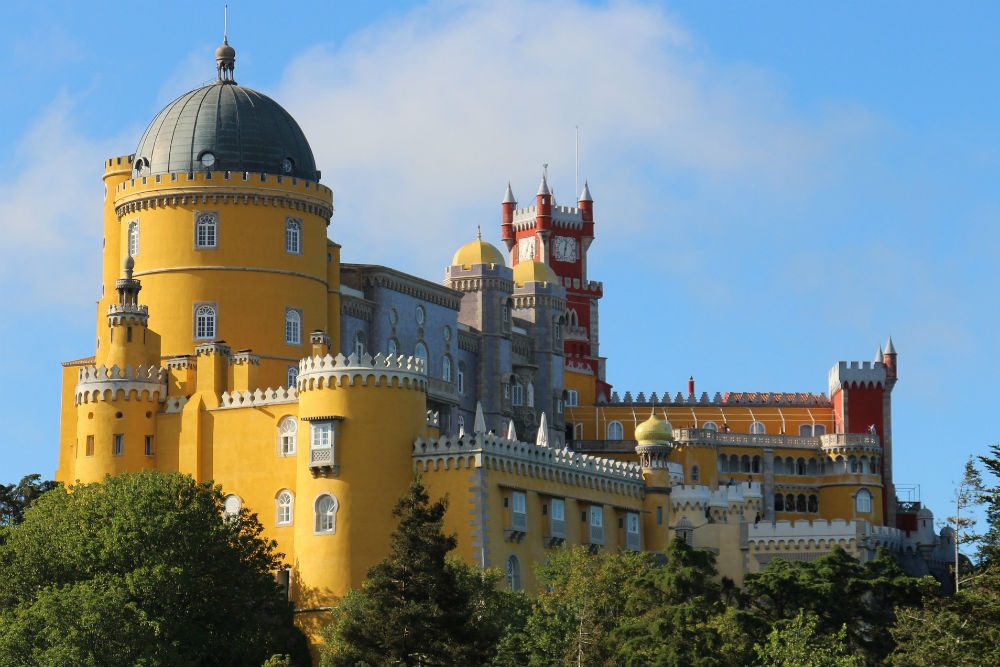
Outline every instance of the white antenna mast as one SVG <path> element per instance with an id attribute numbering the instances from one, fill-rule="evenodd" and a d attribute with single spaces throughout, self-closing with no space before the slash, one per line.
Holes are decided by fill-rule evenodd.
<path id="1" fill-rule="evenodd" d="M 228 43 L 228 4 L 224 4 L 224 43 Z"/>
<path id="2" fill-rule="evenodd" d="M 576 165 L 576 170 L 575 176 L 576 180 L 575 187 L 575 192 L 578 197 L 580 192 L 579 183 L 579 127 L 580 126 L 576 125 L 576 157 L 575 161 Z"/>

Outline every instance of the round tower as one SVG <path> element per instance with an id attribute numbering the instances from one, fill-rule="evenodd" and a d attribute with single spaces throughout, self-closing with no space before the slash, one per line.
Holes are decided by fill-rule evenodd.
<path id="1" fill-rule="evenodd" d="M 389 552 L 389 530 L 373 530 L 372 526 L 395 526 L 391 511 L 413 478 L 412 443 L 426 431 L 426 371 L 421 360 L 411 357 L 371 357 L 366 353 L 360 358 L 328 355 L 303 358 L 298 378 L 300 433 L 307 445 L 296 461 L 295 548 L 292 594 L 298 609 L 325 606 L 362 583 L 368 569 Z M 315 634 L 326 621 L 326 614 L 315 614 L 315 618 L 301 618 L 307 632 Z M 294 582 L 305 582 L 301 588 Z"/>
<path id="2" fill-rule="evenodd" d="M 668 543 L 668 531 L 671 487 L 678 481 L 676 470 L 671 472 L 669 458 L 674 446 L 674 439 L 671 425 L 654 414 L 635 428 L 636 448 L 646 488 L 644 500 L 644 522 L 643 531 L 646 538 L 646 549 L 654 551 L 662 551 Z"/>

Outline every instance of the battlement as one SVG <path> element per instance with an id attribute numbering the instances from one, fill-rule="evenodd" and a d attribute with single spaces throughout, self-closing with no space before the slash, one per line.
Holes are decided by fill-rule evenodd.
<path id="1" fill-rule="evenodd" d="M 148 308 L 145 304 L 136 306 L 113 303 L 109 305 L 107 314 L 109 326 L 119 326 L 125 324 L 136 324 L 144 326 L 148 325 Z"/>
<path id="2" fill-rule="evenodd" d="M 886 378 L 886 366 L 880 362 L 847 362 L 841 361 L 830 369 L 828 376 L 828 389 L 832 396 L 837 390 L 861 387 L 875 388 L 885 386 Z"/>
<path id="3" fill-rule="evenodd" d="M 105 160 L 105 174 L 112 173 L 121 173 L 132 169 L 135 157 L 134 155 L 112 157 Z"/>
<path id="4" fill-rule="evenodd" d="M 166 396 L 167 370 L 154 366 L 145 366 L 120 368 L 116 365 L 112 367 L 90 365 L 81 367 L 78 373 L 78 381 L 75 392 L 75 404 L 123 399 L 128 400 L 134 399 L 163 401 Z"/>
<path id="5" fill-rule="evenodd" d="M 220 409 L 248 407 L 258 407 L 268 405 L 291 403 L 298 402 L 298 393 L 296 387 L 280 387 L 275 389 L 269 387 L 263 390 L 258 388 L 254 391 L 246 391 L 224 392 L 220 397 Z"/>
<path id="6" fill-rule="evenodd" d="M 724 395 L 717 391 L 711 399 L 706 391 L 699 395 L 677 392 L 672 399 L 669 392 L 664 392 L 661 397 L 654 391 L 647 396 L 644 392 L 639 392 L 634 396 L 630 391 L 626 391 L 622 399 L 616 390 L 611 396 L 610 403 L 617 404 L 651 406 L 731 406 L 742 405 L 790 407 L 831 407 L 830 399 L 824 394 L 779 392 L 728 392 Z"/>
<path id="7" fill-rule="evenodd" d="M 481 467 L 538 478 L 547 478 L 562 483 L 628 495 L 634 497 L 641 497 L 644 487 L 641 469 L 637 464 L 587 455 L 570 451 L 510 440 L 491 434 L 478 433 L 461 436 L 445 436 L 435 439 L 418 438 L 413 444 L 413 457 L 420 471 Z"/>
<path id="8" fill-rule="evenodd" d="M 389 384 L 426 391 L 427 381 L 425 364 L 422 359 L 415 357 L 384 355 L 380 353 L 373 357 L 368 352 L 359 357 L 353 353 L 346 358 L 343 354 L 307 357 L 300 361 L 297 388 L 299 392 L 334 386 L 352 385 L 377 386 Z"/>
<path id="9" fill-rule="evenodd" d="M 592 281 L 582 282 L 579 278 L 561 277 L 561 283 L 567 290 L 571 290 L 589 292 L 603 296 L 603 282 L 599 281 Z"/>
<path id="10" fill-rule="evenodd" d="M 581 229 L 584 223 L 582 210 L 577 207 L 558 205 L 552 205 L 551 210 L 551 219 L 554 226 L 575 229 Z M 520 231 L 534 227 L 538 213 L 536 204 L 514 210 L 512 223 L 515 230 Z"/>
<path id="11" fill-rule="evenodd" d="M 761 486 L 759 482 L 742 483 L 720 486 L 715 490 L 705 485 L 694 485 L 680 484 L 672 487 L 670 496 L 672 505 L 675 510 L 687 509 L 692 510 L 710 508 L 720 508 L 729 509 L 732 505 L 743 506 L 749 501 L 755 501 L 755 505 L 761 500 L 762 496 Z"/>
<path id="12" fill-rule="evenodd" d="M 185 205 L 223 205 L 230 204 L 276 206 L 317 214 L 328 220 L 332 216 L 333 194 L 331 189 L 314 181 L 299 178 L 253 172 L 174 172 L 131 178 L 115 187 L 115 207 L 118 217 L 141 209 Z"/>

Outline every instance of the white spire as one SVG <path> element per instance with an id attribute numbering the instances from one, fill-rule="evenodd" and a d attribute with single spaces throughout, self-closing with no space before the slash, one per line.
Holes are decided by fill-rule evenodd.
<path id="1" fill-rule="evenodd" d="M 465 432 L 464 421 L 460 423 L 458 431 L 458 438 L 463 438 L 465 434 Z"/>
<path id="2" fill-rule="evenodd" d="M 547 163 L 543 172 L 541 181 L 537 195 L 550 195 L 551 193 L 547 181 Z"/>
<path id="3" fill-rule="evenodd" d="M 885 349 L 885 354 L 896 354 L 896 350 L 895 350 L 891 336 L 889 336 Z"/>
<path id="4" fill-rule="evenodd" d="M 882 363 L 883 361 L 883 349 L 881 345 L 880 345 L 877 350 L 876 355 L 874 361 L 877 363 Z"/>
<path id="5" fill-rule="evenodd" d="M 517 441 L 517 436 L 513 419 L 512 418 L 509 422 L 507 431 L 506 435 L 506 439 L 513 441 Z"/>
<path id="6" fill-rule="evenodd" d="M 544 410 L 541 415 L 541 416 L 536 438 L 536 446 L 543 447 L 548 447 L 549 445 L 547 421 Z"/>
<path id="7" fill-rule="evenodd" d="M 475 434 L 485 433 L 487 429 L 484 415 L 481 403 L 477 401 L 473 430 Z"/>
<path id="8" fill-rule="evenodd" d="M 589 189 L 589 185 L 588 181 L 585 181 L 585 184 L 578 201 L 583 202 L 593 202 L 593 200 Z"/>
<path id="9" fill-rule="evenodd" d="M 512 203 L 516 205 L 517 201 L 512 191 L 510 180 L 508 182 L 504 198 L 502 202 L 503 204 Z"/>

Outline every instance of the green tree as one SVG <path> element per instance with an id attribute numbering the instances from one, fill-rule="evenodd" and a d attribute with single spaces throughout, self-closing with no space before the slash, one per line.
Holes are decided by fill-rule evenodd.
<path id="1" fill-rule="evenodd" d="M 839 547 L 812 562 L 773 559 L 761 572 L 749 574 L 744 582 L 744 593 L 748 601 L 747 629 L 758 636 L 761 631 L 796 617 L 802 610 L 816 615 L 818 632 L 833 635 L 845 626 L 849 648 L 863 655 L 870 664 L 881 664 L 894 646 L 890 629 L 895 622 L 896 608 L 918 606 L 921 596 L 920 580 L 906 575 L 886 550 L 880 549 L 873 560 L 863 565 Z"/>
<path id="2" fill-rule="evenodd" d="M 19 524 L 24 520 L 25 510 L 42 494 L 59 486 L 58 482 L 50 481 L 42 481 L 40 474 L 32 474 L 24 477 L 16 484 L 0 485 L 0 526 Z"/>
<path id="3" fill-rule="evenodd" d="M 301 654 L 302 644 L 291 623 L 291 608 L 281 596 L 272 574 L 281 565 L 273 543 L 261 538 L 262 526 L 247 509 L 235 520 L 224 520 L 221 488 L 195 482 L 188 476 L 149 471 L 108 477 L 104 482 L 48 491 L 35 501 L 21 524 L 6 529 L 7 539 L 0 546 L 0 667 L 46 665 L 155 667 L 160 666 L 259 665 L 275 652 Z"/>
<path id="4" fill-rule="evenodd" d="M 953 573 L 954 588 L 955 592 L 959 592 L 962 582 L 962 562 L 960 552 L 960 548 L 963 543 L 975 544 L 980 538 L 972 531 L 976 525 L 976 520 L 972 513 L 973 509 L 981 504 L 985 498 L 985 491 L 981 474 L 975 465 L 974 459 L 970 456 L 965 465 L 963 475 L 955 490 L 955 515 L 947 517 L 947 521 L 954 530 L 954 550 Z"/>
<path id="5" fill-rule="evenodd" d="M 834 633 L 824 633 L 818 629 L 819 622 L 816 616 L 801 610 L 793 619 L 779 622 L 768 635 L 765 643 L 754 646 L 761 667 L 861 667 L 864 663 L 861 657 L 852 654 L 846 643 L 847 628 L 843 626 Z"/>
<path id="6" fill-rule="evenodd" d="M 616 654 L 616 664 L 708 667 L 727 663 L 722 654 L 724 619 L 716 619 L 726 611 L 722 587 L 716 580 L 715 556 L 708 551 L 693 549 L 680 539 L 673 539 L 664 553 L 665 561 L 655 567 L 646 569 L 631 581 L 631 588 L 620 592 L 627 600 L 623 621 L 612 633 L 612 640 L 618 647 Z"/>
<path id="7" fill-rule="evenodd" d="M 456 544 L 456 538 L 441 531 L 447 505 L 446 499 L 431 503 L 420 480 L 415 480 L 393 511 L 400 524 L 392 536 L 389 556 L 371 568 L 361 588 L 351 591 L 335 606 L 332 623 L 324 630 L 325 640 L 321 664 L 325 667 L 367 665 L 479 665 L 488 663 L 498 641 L 510 623 L 516 625 L 519 612 L 524 606 L 519 596 L 497 590 L 498 572 L 483 572 L 446 557 Z"/>
<path id="8" fill-rule="evenodd" d="M 978 457 L 985 469 L 993 478 L 993 484 L 989 486 L 981 485 L 980 501 L 986 504 L 986 532 L 979 537 L 979 563 L 981 567 L 1000 570 L 1000 445 L 995 444 L 990 447 L 990 454 Z"/>

